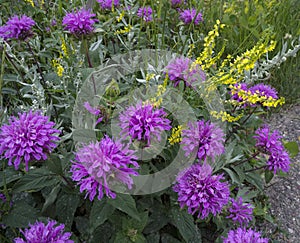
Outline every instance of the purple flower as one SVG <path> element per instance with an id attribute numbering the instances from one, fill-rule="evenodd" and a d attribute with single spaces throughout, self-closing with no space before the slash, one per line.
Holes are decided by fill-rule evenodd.
<path id="1" fill-rule="evenodd" d="M 48 224 L 45 225 L 43 222 L 38 222 L 38 221 L 34 224 L 33 225 L 29 224 L 30 228 L 25 229 L 25 233 L 23 230 L 20 230 L 23 235 L 24 235 L 25 239 L 25 240 L 21 238 L 15 238 L 14 241 L 16 243 L 70 243 L 74 243 L 74 241 L 69 239 L 71 237 L 71 233 L 69 232 L 64 232 L 65 225 L 63 224 L 56 226 L 54 225 L 59 224 L 54 220 L 49 220 Z"/>
<path id="2" fill-rule="evenodd" d="M 169 63 L 166 67 L 167 73 L 168 71 L 169 79 L 174 82 L 175 82 L 174 86 L 176 87 L 179 83 L 180 81 L 184 81 L 184 82 L 186 86 L 190 86 L 195 82 L 200 79 L 205 82 L 206 76 L 202 69 L 198 66 L 197 65 L 194 69 L 190 70 L 190 68 L 192 64 L 193 63 L 191 59 L 184 57 L 178 57 L 180 58 L 176 58 Z"/>
<path id="3" fill-rule="evenodd" d="M 224 205 L 228 203 L 230 191 L 229 190 L 229 186 L 227 182 L 222 182 L 219 180 L 224 179 L 223 175 L 212 175 L 212 168 L 206 163 L 202 165 L 198 164 L 193 165 L 189 168 L 179 173 L 176 180 L 177 184 L 173 188 L 174 191 L 178 193 L 178 200 L 182 209 L 186 205 L 189 211 L 187 212 L 193 215 L 198 211 L 198 218 L 205 219 L 211 212 L 215 217 L 217 213 L 220 213 Z"/>
<path id="4" fill-rule="evenodd" d="M 119 0 L 97 0 L 97 2 L 101 5 L 102 9 L 105 9 L 110 10 L 114 7 L 112 6 L 118 6 L 119 4 Z"/>
<path id="5" fill-rule="evenodd" d="M 201 22 L 203 22 L 203 18 L 201 13 L 199 12 L 196 17 L 197 10 L 193 8 L 191 9 L 187 9 L 180 12 L 180 19 L 186 24 L 190 24 L 194 19 L 194 24 L 197 25 Z"/>
<path id="6" fill-rule="evenodd" d="M 278 99 L 277 91 L 273 88 L 267 85 L 261 83 L 256 85 L 255 85 L 249 88 L 252 94 L 258 94 L 260 96 L 266 96 L 267 98 L 272 97 L 274 99 Z"/>
<path id="7" fill-rule="evenodd" d="M 48 121 L 49 117 L 41 115 L 39 112 L 34 113 L 31 111 L 27 113 L 19 113 L 19 118 L 11 117 L 8 125 L 2 125 L 0 133 L 0 155 L 4 154 L 4 158 L 9 159 L 8 165 L 14 164 L 16 170 L 18 169 L 21 162 L 24 161 L 26 170 L 28 171 L 28 162 L 35 160 L 47 160 L 47 154 L 51 152 L 57 145 L 54 141 L 61 140 L 54 134 L 60 133 L 60 131 L 56 129 L 53 129 L 56 123 Z"/>
<path id="8" fill-rule="evenodd" d="M 171 0 L 171 4 L 173 8 L 174 7 L 184 3 L 184 0 Z"/>
<path id="9" fill-rule="evenodd" d="M 106 136 L 99 142 L 91 143 L 81 148 L 76 152 L 75 161 L 72 161 L 72 165 L 71 169 L 72 175 L 72 179 L 77 182 L 77 185 L 80 185 L 80 192 L 86 191 L 86 196 L 92 201 L 98 192 L 98 200 L 103 199 L 103 190 L 105 190 L 106 196 L 113 198 L 117 195 L 111 191 L 110 186 L 120 183 L 125 184 L 131 190 L 133 182 L 131 175 L 137 176 L 139 174 L 134 170 L 139 167 L 139 166 L 134 155 L 134 151 L 128 149 L 128 146 L 124 146 L 118 141 L 115 142 L 110 138 Z M 130 168 L 132 164 L 134 168 Z"/>
<path id="10" fill-rule="evenodd" d="M 214 160 L 214 156 L 220 155 L 225 152 L 224 145 L 224 135 L 223 131 L 214 124 L 209 122 L 210 121 L 205 122 L 204 119 L 196 122 L 188 122 L 188 129 L 182 130 L 182 139 L 181 144 L 183 144 L 183 150 L 186 151 L 185 156 L 189 156 L 196 152 L 199 159 L 205 161 L 208 156 Z"/>
<path id="11" fill-rule="evenodd" d="M 89 102 L 86 102 L 85 101 L 84 106 L 88 112 L 89 111 L 92 114 L 98 117 L 99 117 L 96 122 L 96 125 L 102 121 L 103 120 L 103 116 L 101 114 L 101 110 L 99 109 L 94 108 L 90 106 Z"/>
<path id="12" fill-rule="evenodd" d="M 238 92 L 241 91 L 248 91 L 248 88 L 246 83 L 238 83 L 234 85 L 236 91 L 234 92 L 235 93 L 231 92 L 232 97 L 230 97 L 234 100 L 239 101 L 237 102 L 242 102 L 243 100 L 243 98 L 239 96 Z"/>
<path id="13" fill-rule="evenodd" d="M 14 16 L 12 17 L 7 21 L 6 25 L 0 27 L 0 37 L 4 38 L 5 40 L 8 39 L 15 39 L 24 40 L 32 35 L 32 27 L 36 24 L 34 20 L 31 18 L 25 15 L 24 15 L 20 17 L 18 16 Z"/>
<path id="14" fill-rule="evenodd" d="M 7 199 L 6 198 L 5 194 L 1 193 L 0 194 L 0 198 L 3 204 L 4 203 L 5 203 Z"/>
<path id="15" fill-rule="evenodd" d="M 93 18 L 93 17 L 97 16 L 89 11 L 91 10 L 82 9 L 78 11 L 66 14 L 61 23 L 65 26 L 64 29 L 69 31 L 71 33 L 78 37 L 92 33 L 94 29 L 94 24 L 99 21 L 98 20 Z"/>
<path id="16" fill-rule="evenodd" d="M 171 121 L 169 119 L 165 118 L 166 114 L 163 109 L 156 109 L 150 104 L 141 105 L 143 104 L 140 102 L 135 106 L 131 106 L 121 113 L 119 117 L 120 123 L 122 130 L 121 134 L 124 138 L 128 136 L 132 139 L 130 140 L 135 139 L 146 142 L 147 140 L 147 145 L 150 145 L 151 139 L 155 135 L 160 142 L 161 132 L 165 130 L 169 130 L 173 127 L 170 126 Z"/>
<path id="17" fill-rule="evenodd" d="M 152 8 L 149 6 L 145 6 L 147 7 L 142 7 L 138 9 L 137 16 L 141 18 L 146 22 L 149 22 L 153 20 L 152 12 L 153 12 Z"/>
<path id="18" fill-rule="evenodd" d="M 236 200 L 235 201 L 232 197 L 231 200 L 231 206 L 228 211 L 229 211 L 230 215 L 226 217 L 232 219 L 235 223 L 238 222 L 241 224 L 239 225 L 246 224 L 252 220 L 253 209 L 251 204 L 247 203 L 243 203 L 242 197 L 240 197 Z"/>
<path id="19" fill-rule="evenodd" d="M 282 138 L 279 134 L 279 130 L 275 130 L 272 134 L 270 128 L 266 125 L 263 126 L 263 127 L 256 130 L 255 134 L 257 134 L 258 135 L 252 137 L 256 139 L 256 145 L 254 145 L 263 151 L 263 152 L 269 156 L 267 163 L 267 166 L 268 170 L 273 171 L 275 175 L 276 174 L 278 170 L 282 170 L 284 172 L 288 172 L 290 167 L 290 160 L 289 156 L 280 140 L 278 140 Z"/>
<path id="20" fill-rule="evenodd" d="M 230 230 L 228 233 L 228 234 L 227 238 L 223 237 L 223 243 L 241 243 L 268 243 L 268 239 L 266 238 L 262 238 L 260 232 L 257 232 L 251 229 L 239 228 L 235 229 L 237 230 Z"/>

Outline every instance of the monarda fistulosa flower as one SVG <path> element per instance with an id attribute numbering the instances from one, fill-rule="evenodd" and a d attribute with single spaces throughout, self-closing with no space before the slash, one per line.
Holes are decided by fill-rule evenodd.
<path id="1" fill-rule="evenodd" d="M 256 231 L 252 229 L 240 228 L 235 229 L 237 230 L 229 230 L 227 238 L 223 237 L 223 243 L 268 243 L 268 239 L 267 238 L 263 238 L 261 237 L 261 233 Z"/>

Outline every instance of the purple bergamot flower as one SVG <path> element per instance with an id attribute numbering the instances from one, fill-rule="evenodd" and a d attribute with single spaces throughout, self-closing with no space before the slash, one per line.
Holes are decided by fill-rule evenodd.
<path id="1" fill-rule="evenodd" d="M 137 14 L 138 17 L 142 18 L 145 22 L 149 22 L 153 20 L 153 16 L 152 15 L 153 11 L 151 7 L 149 6 L 145 6 L 147 7 L 142 7 L 138 9 Z"/>
<path id="2" fill-rule="evenodd" d="M 158 109 L 153 107 L 151 104 L 143 104 L 140 102 L 135 106 L 131 106 L 122 112 L 119 117 L 120 123 L 122 130 L 121 134 L 123 138 L 129 136 L 131 140 L 136 139 L 140 141 L 147 142 L 148 147 L 151 143 L 151 139 L 154 135 L 160 141 L 162 131 L 169 130 L 173 127 L 170 126 L 171 121 L 169 119 L 165 118 L 167 114 L 165 112 L 162 108 Z"/>
<path id="3" fill-rule="evenodd" d="M 6 24 L 6 25 L 0 27 L 0 37 L 1 37 L 6 40 L 9 39 L 15 39 L 24 40 L 32 35 L 32 27 L 36 24 L 34 20 L 31 18 L 25 15 L 24 15 L 20 17 L 18 16 L 14 16 L 9 19 Z"/>
<path id="4" fill-rule="evenodd" d="M 235 201 L 232 197 L 231 200 L 231 206 L 228 210 L 230 214 L 226 217 L 232 219 L 235 223 L 239 221 L 240 225 L 244 224 L 248 224 L 252 219 L 253 209 L 252 205 L 248 203 L 243 203 L 243 201 L 242 197 L 240 197 L 236 200 Z"/>
<path id="5" fill-rule="evenodd" d="M 194 19 L 194 24 L 197 25 L 201 22 L 203 22 L 203 18 L 201 13 L 199 12 L 198 14 L 196 10 L 197 9 L 191 8 L 193 9 L 187 9 L 180 12 L 180 19 L 186 24 L 190 24 Z M 196 15 L 197 14 L 197 17 Z"/>
<path id="6" fill-rule="evenodd" d="M 237 230 L 230 230 L 228 233 L 228 234 L 227 238 L 223 237 L 223 243 L 268 243 L 268 239 L 266 238 L 262 238 L 260 232 L 257 232 L 251 229 L 239 228 L 235 229 Z"/>
<path id="7" fill-rule="evenodd" d="M 168 74 L 170 80 L 174 82 L 174 86 L 176 87 L 179 83 L 180 81 L 184 81 L 185 86 L 190 86 L 195 82 L 198 80 L 205 81 L 206 77 L 206 76 L 201 67 L 197 66 L 191 70 L 190 69 L 193 62 L 192 60 L 186 57 L 179 57 L 169 62 L 170 63 L 166 66 L 166 70 Z"/>
<path id="8" fill-rule="evenodd" d="M 210 121 L 205 122 L 204 119 L 196 122 L 188 122 L 188 129 L 182 130 L 182 139 L 181 144 L 183 144 L 183 150 L 186 151 L 185 156 L 189 156 L 197 151 L 197 157 L 201 160 L 206 160 L 208 156 L 214 160 L 215 156 L 220 155 L 225 152 L 224 143 L 225 139 L 224 138 L 224 134 L 222 130 L 214 124 L 209 122 Z"/>
<path id="9" fill-rule="evenodd" d="M 274 99 L 278 99 L 277 91 L 275 89 L 268 85 L 260 83 L 260 84 L 255 85 L 249 88 L 252 94 L 256 94 L 260 96 L 266 96 L 267 98 L 272 97 Z"/>
<path id="10" fill-rule="evenodd" d="M 100 4 L 102 9 L 105 9 L 110 10 L 115 6 L 119 6 L 119 0 L 98 0 L 96 1 Z"/>
<path id="11" fill-rule="evenodd" d="M 193 215 L 198 211 L 198 218 L 204 219 L 211 213 L 215 216 L 220 213 L 223 207 L 228 203 L 230 191 L 229 186 L 227 182 L 222 182 L 219 180 L 224 179 L 223 175 L 212 175 L 212 169 L 209 164 L 204 163 L 203 165 L 199 164 L 195 164 L 181 172 L 179 174 L 176 179 L 176 184 L 173 188 L 174 191 L 178 193 L 178 200 L 182 209 L 186 205 L 189 211 L 187 212 Z"/>
<path id="12" fill-rule="evenodd" d="M 82 9 L 75 12 L 69 13 L 68 12 L 64 18 L 63 17 L 62 23 L 65 27 L 63 28 L 78 37 L 85 35 L 91 34 L 94 30 L 94 24 L 99 21 L 93 17 L 97 16 L 89 11 L 91 10 Z"/>
<path id="13" fill-rule="evenodd" d="M 69 239 L 71 237 L 71 233 L 69 232 L 64 232 L 65 225 L 61 224 L 57 225 L 58 223 L 54 220 L 49 220 L 49 221 L 46 225 L 42 222 L 38 222 L 38 220 L 35 224 L 31 225 L 29 225 L 30 227 L 26 229 L 24 230 L 26 231 L 20 230 L 22 234 L 23 234 L 25 239 L 19 238 L 15 238 L 14 241 L 16 243 L 74 243 L 74 241 Z"/>
<path id="14" fill-rule="evenodd" d="M 231 93 L 232 97 L 230 97 L 234 100 L 235 100 L 239 102 L 243 102 L 243 98 L 239 96 L 238 92 L 241 91 L 247 92 L 248 90 L 247 84 L 245 83 L 238 83 L 234 85 L 235 88 L 237 92 L 232 93 L 231 91 Z"/>
<path id="15" fill-rule="evenodd" d="M 72 179 L 77 182 L 77 185 L 80 185 L 80 192 L 86 191 L 86 196 L 92 201 L 98 192 L 98 200 L 103 199 L 103 191 L 105 191 L 107 197 L 115 198 L 116 194 L 112 192 L 110 187 L 115 184 L 117 185 L 121 183 L 127 185 L 128 189 L 132 188 L 133 181 L 130 175 L 136 176 L 139 174 L 135 171 L 139 166 L 135 160 L 137 159 L 134 153 L 135 151 L 129 149 L 118 141 L 115 142 L 110 138 L 106 136 L 99 142 L 93 142 L 81 148 L 76 152 L 75 161 L 72 161 L 72 165 L 71 169 L 72 175 Z"/>
<path id="16" fill-rule="evenodd" d="M 53 122 L 49 122 L 49 117 L 41 115 L 39 112 L 34 113 L 31 111 L 27 113 L 19 113 L 19 117 L 10 117 L 8 125 L 2 125 L 0 133 L 0 155 L 4 154 L 4 158 L 8 159 L 8 165 L 14 164 L 15 169 L 17 170 L 21 162 L 24 161 L 26 170 L 28 171 L 28 162 L 36 160 L 47 160 L 47 154 L 51 152 L 57 145 L 54 141 L 60 140 L 57 134 L 61 132 L 58 130 L 53 128 L 56 124 Z"/>
<path id="17" fill-rule="evenodd" d="M 171 3 L 172 7 L 175 7 L 179 5 L 184 3 L 184 0 L 171 0 Z"/>
<path id="18" fill-rule="evenodd" d="M 256 139 L 256 144 L 255 146 L 259 148 L 264 153 L 268 155 L 267 168 L 275 174 L 276 174 L 278 170 L 282 170 L 284 172 L 288 172 L 290 167 L 290 158 L 284 147 L 282 143 L 279 139 L 283 138 L 280 135 L 278 130 L 275 130 L 272 134 L 268 125 L 264 125 L 264 126 L 256 130 L 254 138 Z"/>

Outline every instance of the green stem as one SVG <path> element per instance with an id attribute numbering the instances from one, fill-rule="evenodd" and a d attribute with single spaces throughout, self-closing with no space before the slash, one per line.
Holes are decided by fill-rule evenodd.
<path id="1" fill-rule="evenodd" d="M 240 165 L 249 161 L 252 159 L 256 158 L 256 156 L 260 153 L 258 152 L 255 153 L 250 157 L 246 159 L 235 164 L 234 162 L 235 167 L 236 166 Z"/>
<path id="2" fill-rule="evenodd" d="M 255 168 L 244 171 L 245 173 L 250 172 L 256 171 L 267 167 L 266 165 L 259 167 L 255 167 Z"/>

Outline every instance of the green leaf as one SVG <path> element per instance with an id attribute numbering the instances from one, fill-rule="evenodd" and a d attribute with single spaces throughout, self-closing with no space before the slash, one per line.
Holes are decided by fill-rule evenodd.
<path id="1" fill-rule="evenodd" d="M 288 152 L 290 156 L 290 157 L 294 158 L 293 157 L 297 156 L 297 155 L 299 152 L 299 147 L 297 143 L 298 142 L 293 141 L 291 142 L 284 142 L 284 146 Z"/>
<path id="2" fill-rule="evenodd" d="M 146 225 L 147 225 L 148 219 L 148 212 L 146 211 L 147 212 L 140 213 L 140 221 L 132 218 L 128 219 L 123 219 L 122 224 L 122 228 L 125 230 L 129 230 L 133 229 L 139 231 L 137 232 L 142 232 Z"/>
<path id="3" fill-rule="evenodd" d="M 264 183 L 260 175 L 252 172 L 248 173 L 246 173 L 246 181 L 250 182 L 253 185 L 262 192 L 263 190 L 263 185 Z"/>
<path id="4" fill-rule="evenodd" d="M 161 242 L 166 243 L 183 243 L 169 234 L 165 233 L 164 232 L 161 236 Z M 199 243 L 201 242 L 200 240 Z"/>
<path id="5" fill-rule="evenodd" d="M 268 170 L 266 170 L 265 173 L 265 181 L 267 184 L 271 181 L 274 176 L 274 173 Z"/>
<path id="6" fill-rule="evenodd" d="M 63 172 L 60 158 L 57 155 L 51 154 L 47 160 L 46 159 L 45 163 L 49 170 L 56 174 L 61 175 L 63 175 Z"/>
<path id="7" fill-rule="evenodd" d="M 184 211 L 176 208 L 172 208 L 170 214 L 171 221 L 169 222 L 172 223 L 177 228 L 182 236 L 186 242 L 193 243 L 200 243 L 202 242 L 201 233 L 194 222 L 193 216 Z"/>
<path id="8" fill-rule="evenodd" d="M 117 194 L 116 198 L 114 199 L 108 199 L 108 203 L 123 212 L 124 212 L 133 218 L 139 220 L 140 222 L 140 219 L 138 211 L 137 211 L 135 202 L 131 195 L 125 194 Z"/>
<path id="9" fill-rule="evenodd" d="M 13 189 L 14 193 L 18 192 L 27 191 L 38 191 L 48 186 L 52 186 L 59 182 L 59 181 L 58 177 L 52 174 L 44 167 L 36 169 L 30 171 L 26 174 L 14 185 Z"/>
<path id="10" fill-rule="evenodd" d="M 161 229 L 169 222 L 169 218 L 166 214 L 161 208 L 156 208 L 158 209 L 154 209 L 149 218 L 148 223 L 144 230 L 142 231 L 146 234 L 158 232 Z"/>
<path id="11" fill-rule="evenodd" d="M 44 212 L 50 205 L 54 203 L 57 198 L 57 196 L 61 188 L 59 183 L 58 185 L 55 186 L 47 196 L 46 195 L 44 206 L 43 204 L 42 212 Z"/>
<path id="12" fill-rule="evenodd" d="M 23 201 L 17 201 L 14 205 L 13 203 L 12 209 L 9 213 L 9 214 L 3 216 L 2 219 L 2 223 L 6 225 L 7 226 L 18 228 L 28 227 L 28 223 L 33 223 L 37 220 L 38 216 L 38 209 L 34 208 L 25 202 Z"/>
<path id="13" fill-rule="evenodd" d="M 113 234 L 115 229 L 114 228 L 112 225 L 107 222 L 96 228 L 90 238 L 90 243 L 105 243 L 110 242 L 110 238 L 111 238 Z"/>
<path id="14" fill-rule="evenodd" d="M 71 227 L 76 209 L 77 209 L 80 199 L 79 195 L 73 194 L 65 194 L 61 193 L 58 198 L 56 204 L 56 211 L 58 219 L 60 222 L 65 223 L 66 227 L 72 228 Z"/>
<path id="15" fill-rule="evenodd" d="M 146 236 L 146 239 L 148 243 L 159 243 L 160 241 L 160 236 L 158 232 L 154 233 L 152 233 Z"/>
<path id="16" fill-rule="evenodd" d="M 101 201 L 97 200 L 94 201 L 91 211 L 90 216 L 90 223 L 91 231 L 89 232 L 93 232 L 95 229 L 106 221 L 110 215 L 112 215 L 115 209 L 111 204 L 108 204 L 106 199 L 102 199 Z"/>
<path id="17" fill-rule="evenodd" d="M 233 183 L 240 184 L 240 180 L 239 177 L 235 172 L 228 168 L 223 168 L 224 172 L 225 170 L 226 172 L 230 177 Z"/>
<path id="18" fill-rule="evenodd" d="M 22 177 L 22 173 L 21 173 L 18 171 L 17 171 L 11 167 L 4 170 L 5 171 L 0 171 L 0 187 L 3 187 L 4 185 L 4 177 L 5 179 L 6 184 L 10 183 L 17 180 Z"/>

